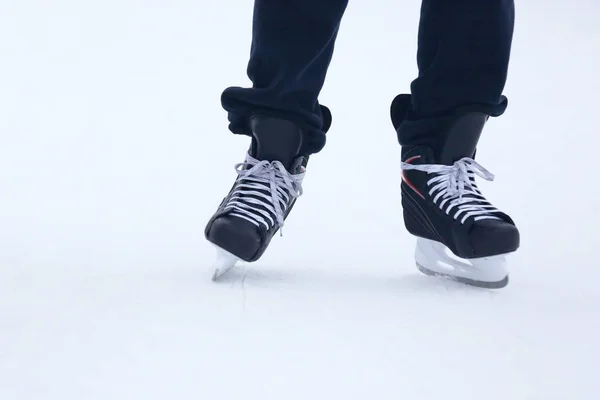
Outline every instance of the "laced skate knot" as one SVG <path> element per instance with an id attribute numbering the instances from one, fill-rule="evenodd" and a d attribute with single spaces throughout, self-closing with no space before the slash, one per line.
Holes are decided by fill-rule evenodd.
<path id="1" fill-rule="evenodd" d="M 454 219 L 458 219 L 462 215 L 461 223 L 464 224 L 469 217 L 473 217 L 475 221 L 486 219 L 501 219 L 493 214 L 501 212 L 484 198 L 475 183 L 475 175 L 492 182 L 495 176 L 471 158 L 463 158 L 452 165 L 422 164 L 411 164 L 402 162 L 402 170 L 418 170 L 435 176 L 427 181 L 427 185 L 431 187 L 428 195 L 433 196 L 433 202 L 438 205 L 441 210 L 447 204 L 446 212 L 449 216 L 451 211 L 455 209 Z"/>
<path id="2" fill-rule="evenodd" d="M 290 174 L 280 161 L 260 161 L 247 154 L 245 162 L 236 164 L 235 168 L 238 175 L 235 188 L 224 210 L 230 210 L 230 214 L 247 220 L 257 226 L 263 225 L 268 229 L 277 223 L 281 236 L 284 223 L 284 215 L 292 200 L 302 195 L 302 181 L 305 175 L 304 168 L 300 174 Z"/>

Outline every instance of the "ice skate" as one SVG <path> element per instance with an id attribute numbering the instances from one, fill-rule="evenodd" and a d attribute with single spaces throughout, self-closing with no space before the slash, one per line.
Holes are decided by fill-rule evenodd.
<path id="1" fill-rule="evenodd" d="M 477 142 L 488 117 L 484 112 L 466 111 L 444 119 L 444 129 L 438 130 L 440 136 L 439 145 L 418 145 L 402 146 L 402 204 L 406 229 L 417 238 L 415 257 L 418 269 L 427 275 L 443 276 L 474 286 L 489 288 L 502 288 L 508 284 L 509 276 L 506 259 L 506 255 L 517 250 L 520 240 L 519 232 L 511 218 L 491 204 L 483 195 L 477 186 L 475 178 L 479 177 L 488 180 L 493 180 L 494 176 L 474 160 Z M 402 106 L 407 104 L 407 97 L 396 99 L 392 108 L 392 118 L 396 127 L 400 123 L 398 115 L 403 113 Z"/>
<path id="2" fill-rule="evenodd" d="M 213 280 L 217 279 L 231 269 L 238 261 L 251 262 L 257 261 L 264 253 L 274 235 L 281 230 L 297 198 L 302 195 L 302 184 L 305 174 L 308 157 L 301 155 L 303 144 L 303 135 L 301 130 L 290 122 L 276 118 L 264 117 L 254 117 L 251 121 L 253 135 L 251 147 L 246 156 L 245 161 L 236 165 L 237 177 L 230 191 L 206 226 L 205 233 L 207 240 L 216 246 L 218 253 Z"/>

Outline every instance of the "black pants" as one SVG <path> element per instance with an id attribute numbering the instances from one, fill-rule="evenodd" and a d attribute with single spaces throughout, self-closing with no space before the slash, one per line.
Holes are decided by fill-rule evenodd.
<path id="1" fill-rule="evenodd" d="M 309 134 L 311 141 L 309 153 L 319 152 L 325 143 L 325 134 L 331 122 L 329 110 L 319 104 L 318 99 L 334 49 L 334 45 L 348 0 L 255 0 L 251 54 L 247 71 L 253 83 L 251 88 L 229 87 L 222 93 L 222 105 L 228 113 L 231 132 L 250 135 L 248 121 L 250 116 L 259 113 L 287 118 L 304 127 Z M 420 72 L 411 85 L 411 103 L 410 118 L 417 120 L 438 117 L 464 105 L 481 105 L 493 116 L 500 116 L 506 108 L 507 100 L 502 94 L 506 80 L 514 25 L 514 0 L 422 0 L 418 40 L 417 64 Z M 367 73 L 363 79 L 370 79 Z"/>

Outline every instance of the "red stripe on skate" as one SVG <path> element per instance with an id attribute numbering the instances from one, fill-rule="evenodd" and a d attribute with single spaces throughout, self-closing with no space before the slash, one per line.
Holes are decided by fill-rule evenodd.
<path id="1" fill-rule="evenodd" d="M 425 197 L 416 187 L 407 177 L 406 177 L 404 169 L 402 172 L 402 177 L 405 183 L 422 198 L 425 199 Z M 409 164 L 415 160 L 421 158 L 420 154 L 419 156 L 416 156 L 412 157 L 405 161 L 405 162 Z"/>

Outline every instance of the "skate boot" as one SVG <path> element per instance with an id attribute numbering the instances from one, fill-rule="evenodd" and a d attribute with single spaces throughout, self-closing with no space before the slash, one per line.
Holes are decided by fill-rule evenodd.
<path id="1" fill-rule="evenodd" d="M 270 117 L 255 116 L 251 119 L 252 143 L 244 162 L 235 166 L 238 175 L 229 193 L 223 200 L 205 228 L 205 238 L 218 248 L 217 263 L 213 277 L 214 281 L 234 266 L 237 261 L 254 262 L 262 256 L 274 235 L 281 229 L 297 198 L 302 195 L 302 183 L 309 158 L 300 154 L 303 146 L 303 132 L 289 121 Z"/>
<path id="2" fill-rule="evenodd" d="M 418 269 L 427 275 L 444 276 L 470 285 L 487 288 L 503 288 L 509 283 L 506 255 L 518 249 L 520 240 L 519 232 L 511 218 L 492 205 L 482 194 L 475 181 L 476 176 L 491 181 L 495 177 L 474 160 L 478 140 L 489 115 L 482 112 L 464 110 L 446 118 L 432 130 L 430 125 L 422 131 L 425 144 L 402 146 L 402 181 L 401 186 L 403 213 L 406 229 L 417 238 L 415 257 Z M 399 134 L 416 136 L 423 127 L 409 122 L 403 127 L 403 119 L 410 101 L 402 94 L 392 104 L 392 119 Z"/>

